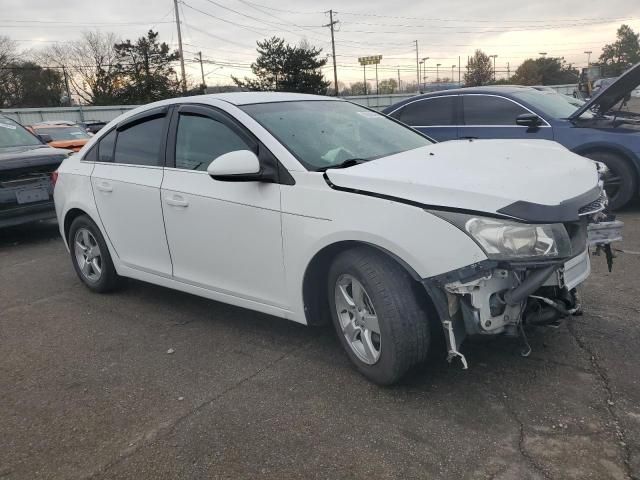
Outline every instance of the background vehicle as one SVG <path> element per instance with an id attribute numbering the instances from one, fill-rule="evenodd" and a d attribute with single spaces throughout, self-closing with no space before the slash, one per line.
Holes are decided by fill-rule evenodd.
<path id="1" fill-rule="evenodd" d="M 516 86 L 467 88 L 416 96 L 386 108 L 385 113 L 438 140 L 502 138 L 554 140 L 576 153 L 604 163 L 611 171 L 604 183 L 612 209 L 620 208 L 626 204 L 638 193 L 640 168 L 640 126 L 638 118 L 632 112 L 610 114 L 612 107 L 624 99 L 630 90 L 640 83 L 640 67 L 634 67 L 613 84 L 588 102 L 580 106 L 575 105 L 576 100 L 557 93 Z"/>
<path id="2" fill-rule="evenodd" d="M 4 116 L 0 116 L 0 227 L 11 226 L 55 217 L 52 182 L 52 176 L 59 165 L 71 152 L 49 147 L 18 123 Z"/>
<path id="3" fill-rule="evenodd" d="M 309 324 L 332 320 L 346 353 L 363 375 L 383 385 L 397 381 L 410 367 L 426 359 L 432 325 L 443 328 L 451 356 L 465 358 L 457 349 L 466 335 L 520 335 L 522 322 L 552 323 L 577 308 L 573 289 L 589 275 L 587 222 L 606 207 L 597 166 L 552 142 L 541 142 L 534 148 L 514 141 L 452 142 L 439 144 L 381 114 L 342 100 L 310 95 L 267 93 L 236 93 L 167 100 L 132 110 L 105 127 L 81 152 L 61 165 L 55 195 L 59 226 L 78 276 L 92 290 L 102 292 L 114 288 L 123 275 Z M 599 224 L 601 236 L 619 239 L 619 225 Z M 551 165 L 558 165 L 559 176 L 547 175 Z M 545 297 L 528 299 L 533 291 Z M 562 177 L 571 172 L 571 183 Z"/>
<path id="4" fill-rule="evenodd" d="M 97 120 L 86 120 L 82 122 L 77 123 L 82 127 L 88 132 L 95 134 L 107 124 L 108 123 L 103 121 Z"/>
<path id="5" fill-rule="evenodd" d="M 84 128 L 76 124 L 64 122 L 43 122 L 30 125 L 30 127 L 34 133 L 51 146 L 57 148 L 62 148 L 72 150 L 76 152 L 85 145 L 92 135 L 87 132 Z"/>

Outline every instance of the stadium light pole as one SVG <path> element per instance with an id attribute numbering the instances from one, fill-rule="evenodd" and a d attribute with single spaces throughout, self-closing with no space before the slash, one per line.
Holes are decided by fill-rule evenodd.
<path id="1" fill-rule="evenodd" d="M 496 54 L 492 55 L 490 55 L 490 58 L 493 58 L 493 77 L 494 83 L 496 80 L 496 59 L 498 55 Z"/>

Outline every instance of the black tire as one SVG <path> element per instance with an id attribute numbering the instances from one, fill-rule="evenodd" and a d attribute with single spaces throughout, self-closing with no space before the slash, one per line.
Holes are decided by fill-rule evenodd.
<path id="1" fill-rule="evenodd" d="M 100 293 L 110 292 L 122 284 L 122 279 L 116 272 L 108 248 L 100 231 L 96 224 L 87 215 L 81 215 L 73 220 L 69 230 L 68 240 L 72 263 L 77 274 L 81 281 L 91 290 Z M 75 248 L 75 243 L 76 235 L 82 229 L 88 230 L 95 240 L 99 248 L 101 272 L 98 279 L 92 280 L 85 275 L 80 267 Z"/>
<path id="2" fill-rule="evenodd" d="M 328 278 L 328 300 L 333 323 L 341 343 L 350 359 L 361 373 L 370 380 L 381 385 L 390 385 L 396 383 L 412 367 L 425 361 L 429 352 L 430 336 L 430 327 L 425 308 L 419 298 L 414 281 L 402 266 L 387 256 L 371 248 L 359 247 L 339 253 L 330 267 Z M 343 332 L 336 306 L 335 290 L 337 281 L 346 277 L 354 277 L 364 288 L 378 319 L 379 329 L 379 357 L 374 364 L 365 363 L 354 351 Z"/>
<path id="3" fill-rule="evenodd" d="M 585 154 L 586 157 L 604 163 L 610 170 L 609 177 L 619 182 L 615 188 L 612 184 L 608 184 L 606 176 L 605 179 L 605 189 L 609 197 L 609 209 L 616 210 L 623 208 L 636 194 L 637 190 L 637 184 L 636 173 L 633 167 L 624 157 L 612 152 L 597 151 Z"/>

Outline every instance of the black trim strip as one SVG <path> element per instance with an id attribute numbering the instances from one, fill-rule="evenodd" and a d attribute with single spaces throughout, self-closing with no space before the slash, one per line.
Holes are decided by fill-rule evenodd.
<path id="1" fill-rule="evenodd" d="M 524 220 L 533 223 L 553 223 L 578 221 L 580 217 L 578 212 L 580 208 L 591 203 L 599 198 L 601 194 L 601 189 L 598 184 L 594 188 L 582 194 L 564 201 L 557 205 L 545 205 L 524 201 L 518 201 L 513 203 L 498 210 L 499 213 Z"/>

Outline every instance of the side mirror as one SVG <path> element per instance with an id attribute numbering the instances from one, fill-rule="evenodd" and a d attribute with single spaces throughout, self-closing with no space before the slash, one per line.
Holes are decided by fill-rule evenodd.
<path id="1" fill-rule="evenodd" d="M 535 128 L 541 125 L 542 121 L 538 115 L 531 113 L 520 114 L 516 119 L 516 125 L 523 126 L 531 128 Z"/>
<path id="2" fill-rule="evenodd" d="M 239 150 L 224 154 L 214 159 L 207 168 L 207 173 L 214 179 L 224 181 L 258 181 L 262 179 L 260 162 L 256 154 L 248 150 Z"/>
<path id="3" fill-rule="evenodd" d="M 53 141 L 51 135 L 43 133 L 39 134 L 37 134 L 37 136 L 43 143 L 47 144 Z"/>

